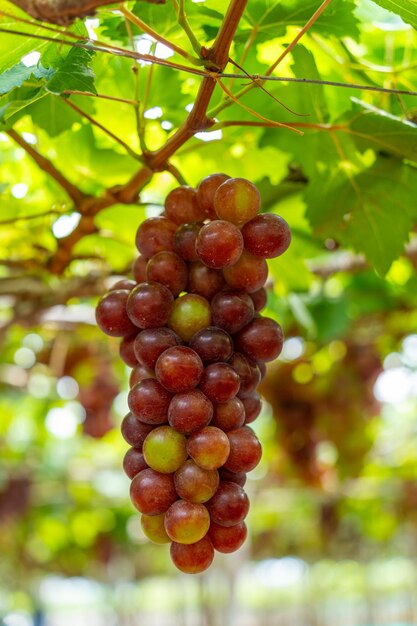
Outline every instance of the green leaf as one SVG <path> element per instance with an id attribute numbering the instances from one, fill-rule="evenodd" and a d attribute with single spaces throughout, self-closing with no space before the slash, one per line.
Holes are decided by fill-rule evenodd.
<path id="1" fill-rule="evenodd" d="M 407 23 L 412 25 L 417 30 L 417 4 L 415 0 L 375 0 L 376 3 L 382 7 L 398 15 Z"/>
<path id="2" fill-rule="evenodd" d="M 6 94 L 8 92 L 17 87 L 21 87 L 26 80 L 33 76 L 36 80 L 40 80 L 43 78 L 49 78 L 51 75 L 51 71 L 40 66 L 34 66 L 28 67 L 22 63 L 18 63 L 18 64 L 8 70 L 7 70 L 0 75 L 0 95 Z"/>
<path id="3" fill-rule="evenodd" d="M 345 245 L 352 246 L 357 252 L 363 252 L 379 273 L 385 274 L 394 260 L 400 256 L 409 237 L 410 231 L 417 218 L 415 199 L 417 195 L 417 173 L 414 168 L 404 165 L 399 160 L 382 158 L 369 168 L 355 175 L 343 164 L 331 176 L 317 177 L 311 185 L 307 194 L 307 215 L 317 234 L 334 238 Z"/>
<path id="4" fill-rule="evenodd" d="M 59 95 L 68 90 L 80 91 L 88 93 L 97 94 L 94 82 L 95 78 L 94 72 L 89 65 L 92 59 L 94 52 L 78 48 L 72 48 L 60 67 L 46 85 L 46 89 L 51 93 Z"/>
<path id="5" fill-rule="evenodd" d="M 34 102 L 27 111 L 31 116 L 34 123 L 47 132 L 50 137 L 57 137 L 63 132 L 70 129 L 74 123 L 80 119 L 77 113 L 66 104 L 64 98 L 50 94 L 47 94 L 42 100 Z"/>
<path id="6" fill-rule="evenodd" d="M 359 149 L 363 151 L 369 148 L 402 157 L 417 162 L 417 125 L 411 122 L 405 121 L 387 112 L 356 99 L 352 99 L 354 103 L 353 108 L 354 116 L 349 124 L 352 134 Z"/>

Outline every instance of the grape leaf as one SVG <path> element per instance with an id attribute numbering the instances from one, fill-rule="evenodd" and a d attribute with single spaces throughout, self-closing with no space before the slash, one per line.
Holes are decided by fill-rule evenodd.
<path id="1" fill-rule="evenodd" d="M 417 30 L 417 4 L 415 0 L 375 0 L 376 3 L 382 7 L 398 15 L 407 23 L 411 25 Z"/>
<path id="2" fill-rule="evenodd" d="M 325 177 L 316 177 L 306 194 L 307 204 L 307 215 L 317 234 L 332 237 L 364 254 L 380 274 L 385 274 L 394 260 L 400 256 L 409 237 L 410 231 L 417 218 L 415 200 L 417 193 L 417 177 L 414 168 L 403 164 L 400 160 L 389 158 L 380 158 L 370 167 L 355 175 L 352 170 L 342 166 Z"/>
<path id="3" fill-rule="evenodd" d="M 44 98 L 31 104 L 27 111 L 31 116 L 34 123 L 47 132 L 50 137 L 56 137 L 65 131 L 70 129 L 75 122 L 79 121 L 79 117 L 77 113 L 68 106 L 66 104 L 63 98 L 48 94 Z"/>
<path id="4" fill-rule="evenodd" d="M 36 66 L 28 67 L 22 63 L 18 63 L 18 64 L 7 70 L 0 75 L 0 95 L 6 94 L 8 92 L 17 87 L 21 87 L 25 81 L 32 77 L 38 80 L 51 77 L 51 71 L 40 66 Z"/>
<path id="5" fill-rule="evenodd" d="M 94 82 L 95 78 L 94 72 L 89 65 L 94 54 L 92 51 L 78 48 L 72 48 L 60 66 L 50 80 L 46 84 L 47 91 L 54 94 L 61 94 L 67 90 L 72 90 L 95 94 L 97 93 Z"/>
<path id="6" fill-rule="evenodd" d="M 350 122 L 349 127 L 356 143 L 359 149 L 363 151 L 369 148 L 379 151 L 390 153 L 396 156 L 406 158 L 417 163 L 417 125 L 411 122 L 405 121 L 395 116 L 374 107 L 357 99 L 353 99 L 353 111 L 354 115 Z"/>

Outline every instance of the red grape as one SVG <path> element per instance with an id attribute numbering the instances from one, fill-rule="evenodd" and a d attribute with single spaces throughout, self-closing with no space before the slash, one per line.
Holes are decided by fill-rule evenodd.
<path id="1" fill-rule="evenodd" d="M 137 329 L 127 314 L 127 303 L 130 292 L 127 290 L 113 290 L 102 296 L 97 305 L 96 310 L 96 320 L 99 327 L 105 334 L 116 337 L 120 337 L 129 336 L 137 332 Z"/>
<path id="2" fill-rule="evenodd" d="M 136 338 L 134 346 L 134 350 L 138 361 L 153 371 L 159 356 L 169 348 L 179 345 L 181 341 L 180 337 L 172 330 L 165 327 L 160 328 L 146 329 L 139 333 Z"/>
<path id="3" fill-rule="evenodd" d="M 239 229 L 229 222 L 222 220 L 215 220 L 202 227 L 196 241 L 196 249 L 199 257 L 203 264 L 214 269 L 219 269 L 233 265 L 237 262 L 241 255 L 243 250 L 243 238 Z"/>
<path id="4" fill-rule="evenodd" d="M 196 240 L 202 225 L 201 223 L 190 223 L 181 225 L 176 231 L 174 239 L 174 251 L 187 262 L 197 261 L 199 257 L 196 250 Z"/>
<path id="5" fill-rule="evenodd" d="M 153 430 L 154 426 L 139 421 L 132 413 L 128 413 L 124 418 L 121 425 L 121 433 L 126 442 L 133 447 L 141 450 L 144 441 L 149 432 Z"/>
<path id="6" fill-rule="evenodd" d="M 255 361 L 271 361 L 278 357 L 282 349 L 284 339 L 282 330 L 279 324 L 270 318 L 264 317 L 257 317 L 240 331 L 236 336 L 235 341 L 236 349 L 246 354 Z"/>
<path id="7" fill-rule="evenodd" d="M 123 338 L 120 344 L 119 349 L 119 354 L 124 363 L 130 367 L 134 367 L 139 364 L 134 351 L 134 344 L 137 334 L 129 336 Z"/>
<path id="8" fill-rule="evenodd" d="M 140 283 L 135 289 L 133 289 L 130 293 L 127 303 L 127 312 L 129 317 L 134 324 L 140 328 L 144 329 L 149 328 L 157 328 L 164 325 L 168 321 L 173 305 L 173 295 L 167 287 L 155 282 Z"/>
<path id="9" fill-rule="evenodd" d="M 187 290 L 191 293 L 195 293 L 210 300 L 225 286 L 225 280 L 223 274 L 220 270 L 211 269 L 198 261 L 190 265 L 189 270 Z"/>
<path id="10" fill-rule="evenodd" d="M 245 250 L 236 264 L 230 267 L 226 267 L 223 271 L 224 278 L 230 287 L 237 290 L 242 290 L 248 293 L 256 292 L 265 284 L 268 273 L 268 267 L 265 260 L 254 256 Z"/>
<path id="11" fill-rule="evenodd" d="M 149 515 L 159 515 L 166 512 L 171 505 L 177 500 L 177 495 L 175 489 L 173 475 L 160 473 L 149 468 L 142 471 L 134 477 L 131 484 L 130 491 L 131 500 L 136 508 L 142 513 Z"/>
<path id="12" fill-rule="evenodd" d="M 139 251 L 146 259 L 150 259 L 153 255 L 161 251 L 168 251 L 173 250 L 175 232 L 177 228 L 177 224 L 164 216 L 160 216 L 146 219 L 139 227 L 136 236 L 136 245 Z"/>
<path id="13" fill-rule="evenodd" d="M 229 334 L 223 330 L 214 326 L 210 326 L 199 331 L 192 337 L 189 344 L 192 349 L 196 351 L 205 365 L 219 361 L 228 361 L 233 352 L 233 343 Z"/>
<path id="14" fill-rule="evenodd" d="M 244 406 L 245 412 L 245 424 L 248 424 L 254 421 L 259 415 L 261 411 L 262 407 L 262 402 L 259 393 L 253 392 L 252 394 L 248 395 L 241 399 Z"/>
<path id="15" fill-rule="evenodd" d="M 187 449 L 189 455 L 196 463 L 200 467 L 204 469 L 211 470 L 219 468 L 226 462 L 230 449 L 230 444 L 227 435 L 217 427 L 207 426 L 190 435 L 188 439 Z"/>
<path id="16" fill-rule="evenodd" d="M 181 346 L 174 346 L 164 351 L 157 360 L 155 370 L 158 381 L 169 391 L 176 393 L 190 390 L 196 387 L 200 381 L 204 370 L 203 364 L 197 353 L 189 347 Z"/>
<path id="17" fill-rule="evenodd" d="M 120 290 L 126 290 L 130 291 L 136 286 L 137 282 L 132 280 L 126 279 L 122 279 L 113 284 L 109 291 Z"/>
<path id="18" fill-rule="evenodd" d="M 256 217 L 244 225 L 242 232 L 245 244 L 245 248 L 253 255 L 264 258 L 274 258 L 279 256 L 285 252 L 291 243 L 291 231 L 286 221 L 280 216 L 273 214 L 263 214 Z"/>
<path id="19" fill-rule="evenodd" d="M 188 459 L 175 473 L 174 478 L 175 487 L 178 495 L 182 499 L 197 503 L 203 503 L 210 499 L 215 493 L 219 484 L 219 474 L 217 470 L 206 470 L 198 466 L 192 459 Z"/>
<path id="20" fill-rule="evenodd" d="M 213 546 L 218 552 L 225 553 L 231 553 L 239 549 L 243 544 L 247 536 L 247 528 L 244 522 L 228 527 L 222 526 L 212 522 L 208 534 Z"/>
<path id="21" fill-rule="evenodd" d="M 244 486 L 246 482 L 247 476 L 245 472 L 240 472 L 236 473 L 222 467 L 218 470 L 219 476 L 221 481 L 228 482 L 233 482 L 237 484 L 242 487 Z"/>
<path id="22" fill-rule="evenodd" d="M 254 218 L 259 213 L 261 200 L 258 189 L 248 180 L 241 178 L 231 178 L 219 186 L 214 196 L 214 206 L 217 216 L 234 224 L 240 225 Z"/>
<path id="23" fill-rule="evenodd" d="M 145 379 L 135 385 L 130 391 L 128 395 L 128 404 L 131 411 L 137 418 L 146 423 L 156 425 L 164 424 L 167 420 L 168 409 L 172 396 L 156 379 Z"/>
<path id="24" fill-rule="evenodd" d="M 148 281 L 155 281 L 165 286 L 171 291 L 174 296 L 178 296 L 186 287 L 188 279 L 188 270 L 186 265 L 179 255 L 171 251 L 161 251 L 153 256 L 148 262 L 146 273 Z"/>
<path id="25" fill-rule="evenodd" d="M 141 364 L 137 364 L 134 368 L 131 373 L 129 381 L 129 386 L 132 387 L 136 384 L 142 380 L 149 378 L 154 378 L 155 376 L 154 372 L 147 367 Z"/>
<path id="26" fill-rule="evenodd" d="M 214 207 L 214 196 L 219 186 L 224 182 L 230 178 L 228 175 L 221 173 L 215 173 L 208 176 L 201 181 L 197 188 L 197 198 L 199 205 L 204 212 L 205 216 L 210 219 L 216 219 L 216 213 Z"/>
<path id="27" fill-rule="evenodd" d="M 238 484 L 231 482 L 221 482 L 215 494 L 206 504 L 212 521 L 217 524 L 228 527 L 241 523 L 245 518 L 249 509 L 249 500 L 244 490 Z"/>
<path id="28" fill-rule="evenodd" d="M 132 273 L 137 283 L 145 282 L 147 280 L 146 275 L 146 270 L 148 259 L 140 255 L 135 259 L 135 260 L 132 266 Z"/>
<path id="29" fill-rule="evenodd" d="M 210 525 L 210 516 L 204 504 L 194 503 L 184 500 L 178 500 L 172 504 L 166 513 L 165 518 L 165 529 L 171 540 L 183 544 L 192 544 L 202 539 L 206 534 Z"/>
<path id="30" fill-rule="evenodd" d="M 233 472 L 249 472 L 257 466 L 261 458 L 262 452 L 262 448 L 260 443 L 254 432 L 247 426 L 228 432 L 227 434 L 230 444 L 230 453 L 224 467 Z"/>
<path id="31" fill-rule="evenodd" d="M 193 574 L 202 572 L 209 568 L 214 558 L 214 550 L 209 538 L 206 536 L 199 541 L 193 544 L 186 545 L 175 542 L 172 542 L 170 550 L 171 559 L 176 567 L 184 573 Z"/>
<path id="32" fill-rule="evenodd" d="M 168 420 L 171 426 L 181 433 L 189 434 L 209 424 L 213 415 L 213 406 L 209 399 L 198 389 L 176 394 L 171 401 L 168 411 Z"/>
<path id="33" fill-rule="evenodd" d="M 213 324 L 223 329 L 232 335 L 237 332 L 250 322 L 254 316 L 254 304 L 249 294 L 243 292 L 228 290 L 224 290 L 214 296 L 211 303 L 212 310 Z"/>
<path id="34" fill-rule="evenodd" d="M 234 430 L 243 426 L 245 419 L 245 409 L 242 402 L 239 398 L 235 397 L 226 402 L 215 404 L 214 409 L 213 418 L 210 424 L 226 432 L 230 430 Z"/>
<path id="35" fill-rule="evenodd" d="M 204 394 L 213 402 L 226 402 L 238 394 L 240 383 L 239 376 L 231 366 L 225 363 L 214 363 L 207 366 L 200 381 L 200 387 Z"/>
<path id="36" fill-rule="evenodd" d="M 261 377 L 260 371 L 256 363 L 249 358 L 238 352 L 235 352 L 229 362 L 229 363 L 238 374 L 240 379 L 239 398 L 243 397 L 252 393 L 260 383 Z"/>
<path id="37" fill-rule="evenodd" d="M 179 225 L 192 222 L 198 222 L 204 220 L 206 216 L 200 207 L 197 201 L 197 195 L 195 189 L 185 186 L 181 186 L 172 190 L 165 199 L 165 213 L 168 218 Z"/>
<path id="38" fill-rule="evenodd" d="M 250 294 L 250 298 L 252 299 L 254 306 L 255 311 L 258 312 L 260 311 L 266 306 L 267 302 L 267 293 L 266 289 L 263 287 L 257 291 Z"/>
<path id="39" fill-rule="evenodd" d="M 123 460 L 123 468 L 127 476 L 132 479 L 141 471 L 148 467 L 143 454 L 139 449 L 135 448 L 130 448 L 126 453 Z"/>

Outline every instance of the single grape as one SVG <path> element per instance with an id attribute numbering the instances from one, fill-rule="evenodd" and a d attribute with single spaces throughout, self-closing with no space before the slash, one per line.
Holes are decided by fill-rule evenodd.
<path id="1" fill-rule="evenodd" d="M 246 484 L 247 476 L 245 472 L 240 472 L 236 473 L 232 472 L 224 467 L 219 469 L 219 477 L 221 481 L 226 482 L 233 482 L 237 484 L 242 487 Z"/>
<path id="2" fill-rule="evenodd" d="M 185 500 L 196 503 L 203 503 L 210 499 L 215 493 L 219 484 L 219 474 L 217 470 L 206 470 L 198 466 L 192 459 L 188 459 L 175 473 L 174 480 L 176 490 L 179 497 Z"/>
<path id="3" fill-rule="evenodd" d="M 240 331 L 235 338 L 235 343 L 236 349 L 247 355 L 255 361 L 271 361 L 277 358 L 281 352 L 284 339 L 281 326 L 276 322 L 270 318 L 264 317 L 257 317 Z"/>
<path id="4" fill-rule="evenodd" d="M 266 289 L 263 287 L 257 291 L 250 294 L 250 296 L 253 302 L 255 311 L 259 312 L 266 306 L 267 302 L 267 293 Z"/>
<path id="5" fill-rule="evenodd" d="M 130 367 L 134 367 L 139 364 L 134 351 L 134 344 L 137 334 L 137 333 L 123 338 L 120 344 L 119 349 L 119 354 L 124 363 Z"/>
<path id="6" fill-rule="evenodd" d="M 206 216 L 200 207 L 197 201 L 197 195 L 195 189 L 187 186 L 179 186 L 171 191 L 165 199 L 165 213 L 168 218 L 179 225 L 192 222 L 198 222 L 204 220 Z"/>
<path id="7" fill-rule="evenodd" d="M 253 255 L 264 258 L 274 258 L 279 256 L 285 252 L 291 243 L 291 232 L 288 223 L 280 216 L 273 214 L 263 214 L 257 216 L 243 226 L 242 233 L 244 240 L 246 249 Z"/>
<path id="8" fill-rule="evenodd" d="M 216 294 L 212 299 L 211 304 L 213 320 L 213 324 L 223 329 L 232 335 L 237 332 L 249 323 L 254 318 L 254 305 L 250 295 L 241 291 L 233 291 L 229 289 Z"/>
<path id="9" fill-rule="evenodd" d="M 212 522 L 227 527 L 233 526 L 242 522 L 245 518 L 249 510 L 249 500 L 244 490 L 238 484 L 231 482 L 220 482 L 219 486 L 214 496 L 206 503 Z"/>
<path id="10" fill-rule="evenodd" d="M 147 465 L 156 471 L 166 474 L 175 472 L 184 462 L 187 458 L 187 442 L 186 437 L 169 426 L 161 426 L 151 431 L 147 436 L 143 444 L 143 454 Z"/>
<path id="11" fill-rule="evenodd" d="M 259 415 L 261 411 L 262 407 L 262 402 L 259 393 L 253 392 L 252 394 L 248 395 L 241 399 L 245 409 L 245 424 L 252 423 Z"/>
<path id="12" fill-rule="evenodd" d="M 252 430 L 247 425 L 227 433 L 230 444 L 230 453 L 224 467 L 233 472 L 249 472 L 257 466 L 261 458 L 262 452 L 262 448 L 258 439 Z"/>
<path id="13" fill-rule="evenodd" d="M 169 543 L 171 541 L 166 532 L 164 522 L 165 518 L 165 514 L 155 515 L 147 515 L 141 514 L 141 525 L 143 532 L 148 539 L 154 543 L 158 544 L 162 544 Z"/>
<path id="14" fill-rule="evenodd" d="M 113 284 L 109 291 L 122 290 L 126 290 L 130 291 L 135 287 L 137 283 L 135 281 L 128 279 L 122 279 Z"/>
<path id="15" fill-rule="evenodd" d="M 265 380 L 264 379 L 266 376 L 267 372 L 267 368 L 265 363 L 260 361 L 256 363 L 260 371 L 261 375 L 261 380 Z"/>
<path id="16" fill-rule="evenodd" d="M 226 402 L 238 394 L 240 383 L 239 376 L 231 366 L 225 363 L 214 363 L 207 366 L 200 381 L 200 388 L 207 397 L 213 402 Z"/>
<path id="17" fill-rule="evenodd" d="M 196 249 L 196 240 L 202 225 L 201 223 L 190 223 L 181 225 L 176 231 L 174 239 L 174 250 L 183 260 L 189 262 L 198 261 L 198 255 Z"/>
<path id="18" fill-rule="evenodd" d="M 249 358 L 238 352 L 235 352 L 229 362 L 229 363 L 238 374 L 240 379 L 239 398 L 243 397 L 250 394 L 255 391 L 261 380 L 261 373 L 256 363 Z"/>
<path id="19" fill-rule="evenodd" d="M 132 387 L 139 382 L 145 379 L 150 378 L 154 378 L 155 376 L 154 372 L 147 367 L 141 364 L 137 364 L 134 368 L 131 373 L 129 381 L 129 386 Z"/>
<path id="20" fill-rule="evenodd" d="M 128 395 L 128 404 L 131 411 L 138 419 L 148 424 L 159 425 L 165 423 L 167 420 L 168 409 L 172 396 L 156 379 L 145 379 L 136 384 L 130 391 Z"/>
<path id="21" fill-rule="evenodd" d="M 209 529 L 208 536 L 215 550 L 222 553 L 232 553 L 239 549 L 245 541 L 247 536 L 247 528 L 244 522 L 228 527 L 222 526 L 212 522 Z"/>
<path id="22" fill-rule="evenodd" d="M 236 264 L 230 267 L 226 267 L 223 272 L 224 277 L 228 285 L 234 289 L 241 290 L 251 293 L 258 291 L 265 283 L 268 275 L 268 267 L 265 260 L 254 256 L 244 249 L 241 256 Z"/>
<path id="23" fill-rule="evenodd" d="M 214 207 L 214 195 L 221 184 L 230 178 L 228 175 L 221 173 L 215 173 L 204 178 L 197 187 L 197 200 L 206 217 L 212 220 L 216 220 L 216 213 Z"/>
<path id="24" fill-rule="evenodd" d="M 136 282 L 139 283 L 147 281 L 146 274 L 146 270 L 148 259 L 140 255 L 135 259 L 132 265 L 132 273 Z"/>
<path id="25" fill-rule="evenodd" d="M 126 453 L 123 460 L 123 468 L 127 476 L 132 479 L 141 471 L 147 468 L 148 466 L 140 449 L 135 448 L 131 447 Z"/>
<path id="26" fill-rule="evenodd" d="M 189 434 L 209 424 L 213 415 L 213 406 L 209 399 L 198 389 L 176 394 L 171 401 L 168 411 L 168 421 L 172 427 L 181 433 Z"/>
<path id="27" fill-rule="evenodd" d="M 132 413 L 128 413 L 124 418 L 121 425 L 121 432 L 123 437 L 128 444 L 137 449 L 142 450 L 142 446 L 145 439 L 148 434 L 155 426 L 148 424 L 139 421 Z"/>
<path id="28" fill-rule="evenodd" d="M 254 184 L 247 180 L 242 178 L 231 178 L 219 186 L 214 196 L 214 206 L 216 213 L 219 218 L 234 223 L 232 224 L 241 225 L 255 217 L 258 213 L 260 209 L 261 198 L 258 190 Z"/>
<path id="29" fill-rule="evenodd" d="M 209 302 L 204 298 L 195 294 L 186 294 L 176 299 L 173 306 L 171 314 L 168 320 L 168 326 L 181 337 L 182 340 L 189 341 L 194 334 L 203 328 L 211 324 L 211 311 Z"/>
<path id="30" fill-rule="evenodd" d="M 177 224 L 164 216 L 160 216 L 146 219 L 139 227 L 136 236 L 136 245 L 139 251 L 146 259 L 150 259 L 153 255 L 159 252 L 173 250 L 175 232 L 177 228 Z"/>
<path id="31" fill-rule="evenodd" d="M 129 317 L 134 324 L 140 328 L 144 329 L 149 328 L 156 328 L 166 325 L 172 310 L 174 298 L 170 290 L 166 287 L 156 282 L 146 282 L 140 284 L 134 289 L 130 293 L 127 303 L 127 312 Z"/>
<path id="32" fill-rule="evenodd" d="M 127 303 L 130 292 L 127 290 L 113 290 L 101 297 L 97 305 L 95 314 L 97 323 L 99 327 L 105 334 L 116 337 L 120 337 L 129 336 L 137 332 L 137 329 L 127 314 Z"/>
<path id="33" fill-rule="evenodd" d="M 199 257 L 203 264 L 214 269 L 221 269 L 235 264 L 241 256 L 243 249 L 243 238 L 239 229 L 229 222 L 222 220 L 215 220 L 202 227 L 196 241 L 196 249 Z"/>
<path id="34" fill-rule="evenodd" d="M 229 334 L 225 331 L 215 326 L 210 326 L 199 331 L 192 337 L 189 343 L 190 347 L 197 353 L 205 365 L 219 361 L 226 362 L 232 356 L 233 350 L 233 341 Z"/>
<path id="35" fill-rule="evenodd" d="M 175 297 L 185 290 L 188 279 L 188 270 L 186 264 L 180 256 L 174 252 L 170 251 L 163 251 L 156 254 L 148 261 L 146 273 L 148 281 L 154 281 L 163 285 L 169 289 Z"/>
<path id="36" fill-rule="evenodd" d="M 174 346 L 164 351 L 157 360 L 155 370 L 158 381 L 170 392 L 177 393 L 190 390 L 196 387 L 200 381 L 204 370 L 203 364 L 197 353 L 189 347 L 181 346 Z"/>
<path id="37" fill-rule="evenodd" d="M 159 515 L 165 513 L 168 509 L 177 499 L 177 495 L 175 489 L 173 475 L 160 473 L 148 468 L 137 474 L 131 482 L 130 495 L 132 502 L 139 511 L 147 515 Z"/>
<path id="38" fill-rule="evenodd" d="M 214 550 L 212 544 L 206 535 L 199 541 L 193 544 L 186 545 L 175 542 L 172 542 L 170 549 L 171 558 L 175 566 L 182 572 L 190 574 L 196 574 L 207 570 L 210 566 L 214 557 Z"/>
<path id="39" fill-rule="evenodd" d="M 245 410 L 242 402 L 239 398 L 235 397 L 227 401 L 227 402 L 215 404 L 214 409 L 213 418 L 210 424 L 226 432 L 232 430 L 239 428 L 245 423 Z"/>
<path id="40" fill-rule="evenodd" d="M 203 469 L 212 470 L 217 469 L 225 463 L 229 454 L 230 448 L 229 440 L 226 434 L 218 428 L 210 426 L 206 426 L 200 430 L 190 435 L 188 439 L 187 450 L 190 457 L 194 460 L 197 465 Z"/>
<path id="41" fill-rule="evenodd" d="M 154 371 L 159 356 L 167 349 L 181 344 L 181 338 L 172 330 L 165 327 L 149 329 L 144 330 L 137 335 L 134 345 L 135 354 L 138 361 L 150 369 Z"/>
<path id="42" fill-rule="evenodd" d="M 194 503 L 184 500 L 178 500 L 172 504 L 165 515 L 165 530 L 172 541 L 187 545 L 195 543 L 205 536 L 210 525 L 210 516 L 204 504 Z"/>
<path id="43" fill-rule="evenodd" d="M 222 271 L 209 268 L 199 261 L 190 265 L 189 269 L 187 291 L 190 293 L 195 293 L 209 300 L 211 300 L 226 284 Z"/>

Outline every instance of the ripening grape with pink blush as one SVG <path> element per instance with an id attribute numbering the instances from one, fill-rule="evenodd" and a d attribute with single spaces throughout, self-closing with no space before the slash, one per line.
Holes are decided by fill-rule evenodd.
<path id="1" fill-rule="evenodd" d="M 196 250 L 201 261 L 207 266 L 214 269 L 219 269 L 233 265 L 237 262 L 241 255 L 243 250 L 243 238 L 239 229 L 232 224 L 223 220 L 215 220 L 202 227 L 196 241 Z"/>

